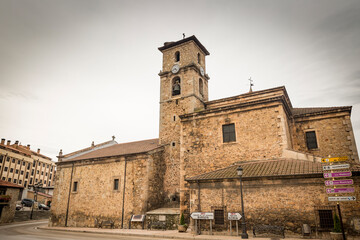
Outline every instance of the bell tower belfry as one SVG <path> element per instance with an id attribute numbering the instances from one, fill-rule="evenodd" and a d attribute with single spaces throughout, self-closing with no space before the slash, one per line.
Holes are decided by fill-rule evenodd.
<path id="1" fill-rule="evenodd" d="M 206 100 L 208 102 L 208 83 L 209 77 L 206 73 L 205 57 L 210 54 L 195 36 L 191 36 L 175 42 L 165 42 L 163 47 L 157 48 L 163 53 L 163 62 L 162 69 L 159 74 L 160 78 L 160 100 L 159 143 L 165 146 L 165 154 L 166 174 L 165 179 L 169 182 L 164 183 L 165 192 L 170 196 L 179 194 L 180 170 L 180 138 L 181 124 L 179 116 L 187 113 L 191 113 L 200 109 L 204 109 Z"/>

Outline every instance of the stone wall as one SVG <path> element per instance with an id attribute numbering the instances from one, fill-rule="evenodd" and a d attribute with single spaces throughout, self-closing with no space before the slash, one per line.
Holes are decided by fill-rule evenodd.
<path id="1" fill-rule="evenodd" d="M 243 183 L 244 208 L 247 226 L 249 230 L 255 225 L 264 224 L 271 225 L 284 226 L 287 234 L 301 234 L 301 228 L 303 224 L 309 224 L 314 232 L 319 226 L 318 213 L 318 209 L 326 209 L 330 206 L 334 210 L 336 206 L 335 203 L 328 202 L 324 184 L 324 178 L 303 178 L 263 179 L 244 180 Z M 239 181 L 225 181 L 223 182 L 216 182 L 200 183 L 200 210 L 204 212 L 212 212 L 216 209 L 223 209 L 225 217 L 225 225 L 214 225 L 214 231 L 229 231 L 229 222 L 227 219 L 227 212 L 237 212 L 241 213 L 241 202 Z M 343 221 L 347 230 L 353 233 L 353 220 L 360 216 L 360 203 L 358 202 L 341 202 Z M 198 206 L 199 202 L 198 197 L 198 187 L 197 183 L 191 183 L 190 206 L 191 212 L 199 211 Z M 359 185 L 360 181 L 360 177 L 354 177 L 355 185 L 355 193 L 360 191 Z M 209 226 L 203 221 L 202 230 L 208 230 Z M 193 220 L 191 224 L 193 227 Z"/>
<path id="2" fill-rule="evenodd" d="M 18 200 L 20 189 L 21 188 L 7 188 L 6 191 L 6 195 L 7 195 L 11 196 L 11 200 L 6 204 L 1 203 L 3 208 L 2 211 L 0 218 L 0 223 L 5 223 L 12 222 L 14 218 L 16 209 L 16 203 Z"/>
<path id="3" fill-rule="evenodd" d="M 293 134 L 294 149 L 300 151 L 310 153 L 316 156 L 324 157 L 333 156 L 331 157 L 349 156 L 354 161 L 359 162 L 359 160 L 354 137 L 349 113 L 347 111 L 342 113 L 335 113 L 317 116 L 297 118 L 296 117 L 293 130 Z M 311 150 L 307 150 L 306 141 L 305 133 L 308 131 L 315 131 L 319 148 Z"/>
<path id="4" fill-rule="evenodd" d="M 140 154 L 110 158 L 103 160 L 79 161 L 74 163 L 72 181 L 72 188 L 74 180 L 78 182 L 78 190 L 69 192 L 71 174 L 72 170 L 72 163 L 61 162 L 58 166 L 58 171 L 51 212 L 51 220 L 50 225 L 55 226 L 65 226 L 67 204 L 69 199 L 68 226 L 85 227 L 95 227 L 95 221 L 111 220 L 115 222 L 115 227 L 118 228 L 123 224 L 124 228 L 128 228 L 128 223 L 131 215 L 145 214 L 146 211 L 159 207 L 163 203 L 158 199 L 162 199 L 162 179 L 159 175 L 161 172 L 162 153 L 156 151 L 150 154 Z M 119 186 L 118 190 L 114 190 L 114 179 L 119 179 Z M 125 159 L 126 161 L 126 178 L 124 178 L 125 174 Z M 123 203 L 124 198 L 124 215 L 122 211 Z M 125 195 L 124 192 L 124 183 L 125 185 Z"/>

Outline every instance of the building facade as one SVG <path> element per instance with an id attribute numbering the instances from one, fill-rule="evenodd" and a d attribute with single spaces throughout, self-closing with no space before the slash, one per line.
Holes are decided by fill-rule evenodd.
<path id="1" fill-rule="evenodd" d="M 160 74 L 160 115 L 159 139 L 155 139 L 123 144 L 115 144 L 98 149 L 94 144 L 88 149 L 65 155 L 59 154 L 58 175 L 54 194 L 51 225 L 92 226 L 100 219 L 113 220 L 117 227 L 127 228 L 131 215 L 151 213 L 158 208 L 177 208 L 184 214 L 190 225 L 194 227 L 194 223 L 190 218 L 190 213 L 197 211 L 215 212 L 215 228 L 221 231 L 227 231 L 229 224 L 226 218 L 228 212 L 240 210 L 236 172 L 236 166 L 244 167 L 244 184 L 245 206 L 249 211 L 249 227 L 257 224 L 275 222 L 279 225 L 284 225 L 287 231 L 298 233 L 302 223 L 307 223 L 312 227 L 317 229 L 319 214 L 324 208 L 333 209 L 334 205 L 325 198 L 320 159 L 324 157 L 348 156 L 355 182 L 358 182 L 359 160 L 350 118 L 352 107 L 294 108 L 284 86 L 247 93 L 227 98 L 209 101 L 208 86 L 210 78 L 206 70 L 206 57 L 210 54 L 194 35 L 176 42 L 167 42 L 159 49 L 163 55 L 163 65 Z M 347 228 L 360 217 L 358 200 L 344 205 Z M 302 189 L 304 194 L 300 197 L 288 193 Z M 109 206 L 102 208 L 97 207 L 100 200 L 107 202 Z M 304 202 L 308 204 L 306 209 L 295 211 Z M 91 202 L 85 205 L 81 203 L 84 198 Z M 273 210 L 270 214 L 264 214 L 264 209 Z M 277 198 L 270 197 L 276 192 L 280 192 Z M 263 169 L 258 174 L 255 169 Z M 198 228 L 204 228 L 206 224 Z"/>
<path id="2" fill-rule="evenodd" d="M 41 182 L 43 187 L 50 186 L 54 186 L 54 179 L 56 170 L 56 166 L 54 162 L 48 157 L 40 153 L 40 148 L 35 152 L 30 149 L 30 145 L 24 146 L 19 144 L 19 141 L 16 141 L 13 145 L 9 139 L 5 144 L 5 139 L 1 139 L 0 148 L 0 178 L 1 180 L 10 182 L 26 188 L 30 185 L 33 185 Z"/>

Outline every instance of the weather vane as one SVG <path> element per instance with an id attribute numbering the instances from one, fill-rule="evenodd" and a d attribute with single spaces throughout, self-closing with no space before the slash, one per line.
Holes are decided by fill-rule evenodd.
<path id="1" fill-rule="evenodd" d="M 250 88 L 249 92 L 252 92 L 252 86 L 254 86 L 253 81 L 251 78 L 251 77 L 248 79 L 250 83 Z"/>

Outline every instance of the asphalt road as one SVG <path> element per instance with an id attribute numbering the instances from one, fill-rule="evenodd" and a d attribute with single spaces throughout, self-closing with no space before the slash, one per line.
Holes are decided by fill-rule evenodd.
<path id="1" fill-rule="evenodd" d="M 117 239 L 143 240 L 155 239 L 157 238 L 143 237 L 119 236 L 115 235 L 105 234 L 73 232 L 57 231 L 49 230 L 37 229 L 37 227 L 42 226 L 46 226 L 48 222 L 47 220 L 45 221 L 29 222 L 17 223 L 8 225 L 4 225 L 0 226 L 0 240 L 53 240 L 62 239 L 77 240 L 81 240 Z M 162 239 L 165 240 L 170 240 L 168 239 Z"/>

